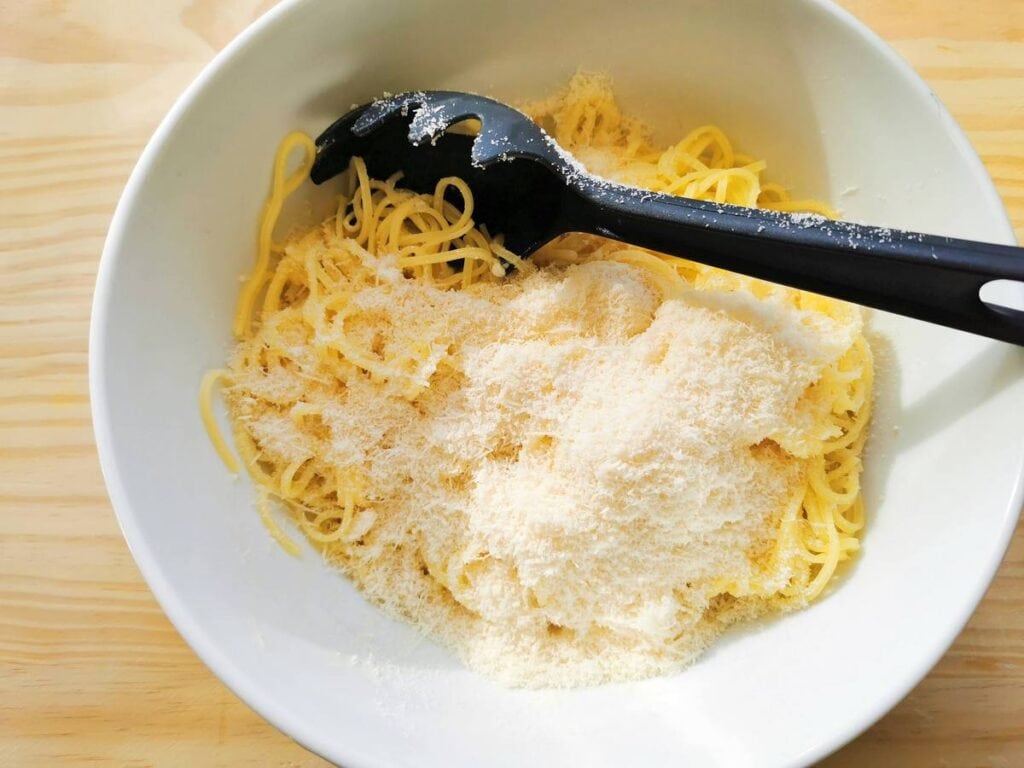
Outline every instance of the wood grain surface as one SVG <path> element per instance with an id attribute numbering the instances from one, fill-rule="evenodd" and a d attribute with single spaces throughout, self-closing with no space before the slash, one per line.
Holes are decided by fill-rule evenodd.
<path id="1" fill-rule="evenodd" d="M 120 191 L 144 143 L 175 97 L 219 48 L 274 2 L 255 0 L 0 0 L 0 416 L 0 766 L 98 765 L 119 766 L 324 765 L 243 705 L 199 662 L 156 606 L 119 533 L 102 482 L 92 437 L 87 392 L 87 334 L 91 295 L 103 238 Z M 875 727 L 826 761 L 827 766 L 1024 766 L 1024 530 L 1019 529 L 997 579 L 967 629 L 925 681 Z M 1024 241 L 1024 0 L 845 0 L 843 4 L 890 41 L 945 100 L 982 155 Z"/>

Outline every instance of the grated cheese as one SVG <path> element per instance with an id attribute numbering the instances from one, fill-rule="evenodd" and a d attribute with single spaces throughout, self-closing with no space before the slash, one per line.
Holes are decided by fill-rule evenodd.
<path id="1" fill-rule="evenodd" d="M 849 344 L 855 330 L 825 316 L 745 294 L 696 291 L 665 301 L 648 270 L 610 260 L 523 270 L 510 279 L 453 292 L 401 277 L 390 261 L 365 255 L 367 267 L 377 270 L 378 283 L 351 296 L 355 311 L 344 331 L 367 354 L 389 359 L 424 359 L 422 344 L 434 350 L 427 367 L 405 373 L 423 387 L 410 400 L 407 379 L 351 376 L 342 387 L 299 374 L 316 364 L 276 368 L 273 377 L 241 362 L 260 338 L 241 344 L 232 368 L 236 384 L 229 394 L 233 413 L 267 453 L 290 461 L 313 455 L 337 467 L 366 467 L 364 513 L 373 517 L 372 530 L 338 559 L 371 600 L 418 625 L 460 653 L 470 666 L 513 685 L 566 686 L 636 678 L 675 670 L 696 656 L 725 623 L 764 610 L 764 602 L 721 598 L 723 580 L 768 579 L 781 589 L 789 574 L 763 572 L 763 556 L 776 542 L 780 515 L 805 485 L 803 462 L 791 451 L 823 417 L 808 389 Z M 288 349 L 297 357 L 311 354 L 309 339 L 295 338 Z M 323 422 L 311 425 L 302 404 Z"/>

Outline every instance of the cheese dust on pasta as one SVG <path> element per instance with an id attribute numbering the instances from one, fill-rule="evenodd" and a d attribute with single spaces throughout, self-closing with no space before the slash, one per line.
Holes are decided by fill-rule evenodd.
<path id="1" fill-rule="evenodd" d="M 872 364 L 858 309 L 846 304 L 592 236 L 565 235 L 524 262 L 473 220 L 473 193 L 460 178 L 443 179 L 432 195 L 404 190 L 400 176 L 373 180 L 357 158 L 342 181 L 336 215 L 281 244 L 273 236 L 282 203 L 307 177 L 315 151 L 307 136 L 291 133 L 279 148 L 260 234 L 258 260 L 240 295 L 235 325 L 238 342 L 225 370 L 210 372 L 202 384 L 202 409 L 218 450 L 230 464 L 234 457 L 212 422 L 211 391 L 220 382 L 229 409 L 238 455 L 260 491 L 259 511 L 275 538 L 295 552 L 295 529 L 354 581 L 369 599 L 455 650 L 471 667 L 513 685 L 569 687 L 673 672 L 693 660 L 722 629 L 738 620 L 802 606 L 822 593 L 839 564 L 857 551 L 864 518 L 858 481 L 871 397 Z M 821 203 L 791 200 L 783 189 L 762 179 L 765 163 L 738 153 L 718 127 L 700 126 L 670 148 L 653 147 L 642 123 L 621 114 L 606 79 L 578 74 L 565 91 L 527 110 L 595 174 L 648 189 L 742 205 L 832 214 Z M 291 523 L 277 524 L 275 508 L 284 509 Z"/>

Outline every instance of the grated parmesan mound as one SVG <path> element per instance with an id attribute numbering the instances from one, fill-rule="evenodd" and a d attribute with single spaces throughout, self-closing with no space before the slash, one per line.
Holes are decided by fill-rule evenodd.
<path id="1" fill-rule="evenodd" d="M 816 401 L 813 385 L 850 345 L 860 325 L 739 292 L 693 291 L 665 301 L 646 269 L 605 260 L 523 269 L 507 280 L 450 292 L 403 276 L 392 259 L 359 253 L 377 282 L 352 293 L 345 333 L 351 343 L 382 360 L 401 358 L 404 349 L 429 362 L 400 378 L 383 379 L 355 369 L 343 376 L 316 358 L 306 325 L 288 319 L 301 308 L 285 308 L 234 353 L 228 399 L 236 427 L 253 437 L 266 461 L 284 463 L 313 458 L 324 473 L 360 468 L 365 495 L 352 542 L 325 550 L 372 601 L 454 649 L 470 667 L 514 686 L 572 686 L 638 678 L 675 671 L 695 658 L 725 625 L 772 608 L 766 599 L 728 597 L 726 586 L 754 581 L 779 590 L 790 577 L 785 558 L 772 557 L 783 512 L 794 507 L 805 485 L 805 455 L 830 404 Z M 297 363 L 266 370 L 254 364 L 272 331 Z M 325 228 L 289 248 L 338 248 Z"/>

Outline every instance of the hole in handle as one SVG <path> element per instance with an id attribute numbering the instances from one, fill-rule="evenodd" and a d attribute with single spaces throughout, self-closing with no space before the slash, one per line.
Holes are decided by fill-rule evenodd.
<path id="1" fill-rule="evenodd" d="M 996 308 L 1001 307 L 1024 311 L 1024 282 L 1012 280 L 1001 279 L 986 283 L 980 288 L 979 295 L 981 301 L 988 305 Z"/>

